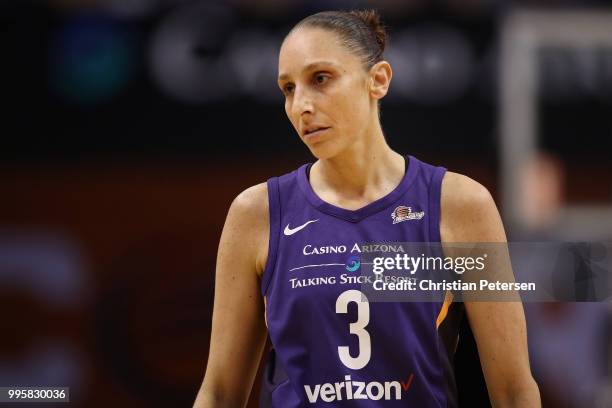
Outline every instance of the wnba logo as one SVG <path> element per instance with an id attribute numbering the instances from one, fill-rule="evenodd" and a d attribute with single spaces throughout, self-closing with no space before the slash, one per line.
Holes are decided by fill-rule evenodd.
<path id="1" fill-rule="evenodd" d="M 346 270 L 350 272 L 354 272 L 360 268 L 360 257 L 355 255 L 349 257 L 346 263 Z"/>

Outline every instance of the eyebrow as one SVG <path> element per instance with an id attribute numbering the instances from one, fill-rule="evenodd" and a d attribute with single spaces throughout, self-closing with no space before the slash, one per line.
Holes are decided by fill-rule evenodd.
<path id="1" fill-rule="evenodd" d="M 302 72 L 308 71 L 317 66 L 322 65 L 330 65 L 334 67 L 338 67 L 338 64 L 335 63 L 330 61 L 317 61 L 307 65 L 303 68 Z M 286 73 L 282 73 L 284 74 L 279 75 L 278 80 L 279 81 L 287 79 L 290 75 Z"/>

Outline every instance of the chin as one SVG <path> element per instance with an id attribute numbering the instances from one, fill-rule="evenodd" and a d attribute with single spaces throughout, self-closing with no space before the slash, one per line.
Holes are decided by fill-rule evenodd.
<path id="1" fill-rule="evenodd" d="M 307 145 L 312 154 L 319 160 L 323 160 L 332 158 L 339 154 L 340 150 L 339 147 L 329 141 L 322 142 L 316 143 L 312 145 Z"/>

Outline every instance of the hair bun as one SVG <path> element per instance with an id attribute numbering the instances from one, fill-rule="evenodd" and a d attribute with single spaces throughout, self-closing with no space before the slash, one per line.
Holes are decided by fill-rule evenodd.
<path id="1" fill-rule="evenodd" d="M 357 17 L 365 23 L 372 31 L 375 36 L 376 41 L 380 48 L 380 55 L 384 52 L 386 44 L 387 36 L 386 30 L 384 26 L 381 22 L 380 16 L 378 12 L 372 8 L 368 10 L 353 10 L 349 13 Z"/>

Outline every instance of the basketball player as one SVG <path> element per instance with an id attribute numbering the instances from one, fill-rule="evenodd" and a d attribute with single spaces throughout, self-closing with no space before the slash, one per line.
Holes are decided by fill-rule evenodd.
<path id="1" fill-rule="evenodd" d="M 464 305 L 450 302 L 369 302 L 359 290 L 360 284 L 340 284 L 340 276 L 348 271 L 347 257 L 357 242 L 505 242 L 505 232 L 495 205 L 487 189 L 469 178 L 397 153 L 387 145 L 379 119 L 379 101 L 387 94 L 392 76 L 391 66 L 383 59 L 386 37 L 378 16 L 374 11 L 323 12 L 305 18 L 290 31 L 280 48 L 278 84 L 285 97 L 285 112 L 303 142 L 318 160 L 289 173 L 252 187 L 239 194 L 230 207 L 219 245 L 210 353 L 204 381 L 194 404 L 197 408 L 244 407 L 248 399 L 268 333 L 286 378 L 275 386 L 271 396 L 273 407 L 435 407 L 456 406 L 456 391 L 449 367 L 455 343 L 441 339 L 450 335 L 446 324 Z M 520 303 L 465 302 L 465 307 L 477 344 L 491 402 L 496 407 L 540 407 L 539 391 L 529 369 L 524 313 Z M 413 136 L 407 122 L 406 136 Z"/>

